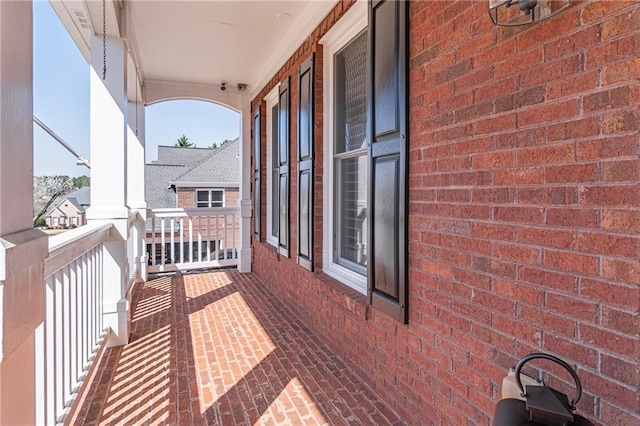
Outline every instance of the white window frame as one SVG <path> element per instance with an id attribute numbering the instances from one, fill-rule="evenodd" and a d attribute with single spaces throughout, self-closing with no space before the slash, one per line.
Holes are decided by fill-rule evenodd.
<path id="1" fill-rule="evenodd" d="M 214 191 L 223 193 L 222 194 L 222 206 L 219 207 L 225 207 L 225 190 L 221 188 L 197 188 L 195 191 L 195 207 L 198 208 L 219 208 L 217 207 L 211 207 L 212 200 L 212 196 L 211 195 Z M 208 192 L 208 207 L 201 207 L 197 204 L 199 203 L 198 198 L 198 193 L 200 192 Z"/>
<path id="2" fill-rule="evenodd" d="M 272 133 L 272 108 L 278 104 L 279 92 L 280 85 L 278 84 L 265 96 L 266 108 L 266 140 L 265 149 L 267 150 L 266 163 L 266 178 L 267 182 L 266 189 L 266 224 L 267 232 L 266 241 L 275 247 L 279 247 L 278 239 L 272 235 L 273 197 L 272 195 L 273 191 L 272 164 L 273 160 L 273 144 L 279 142 L 273 140 Z"/>
<path id="3" fill-rule="evenodd" d="M 325 212 L 323 224 L 323 272 L 362 294 L 367 294 L 367 276 L 363 275 L 336 263 L 334 259 L 334 242 L 335 224 L 334 220 L 335 204 L 334 200 L 335 190 L 334 143 L 333 139 L 334 133 L 334 55 L 344 47 L 367 27 L 367 0 L 358 0 L 319 42 L 323 45 L 323 76 L 326 83 L 323 88 L 323 120 L 324 124 L 323 129 L 324 138 L 323 143 L 323 171 L 323 211 Z"/>

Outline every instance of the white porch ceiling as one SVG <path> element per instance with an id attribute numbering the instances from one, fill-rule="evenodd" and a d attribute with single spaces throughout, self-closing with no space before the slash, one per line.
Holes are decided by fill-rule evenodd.
<path id="1" fill-rule="evenodd" d="M 106 15 L 120 16 L 118 28 L 121 34 L 126 34 L 130 49 L 145 80 L 217 86 L 224 82 L 233 87 L 240 83 L 248 84 L 250 92 L 255 93 L 295 50 L 335 4 L 335 0 L 299 0 L 181 1 L 128 0 L 110 3 L 114 13 Z M 52 1 L 62 20 L 82 50 L 83 41 L 88 47 L 88 31 L 79 31 L 70 8 L 78 9 L 78 0 L 63 0 L 69 17 L 61 16 L 60 1 Z M 90 0 L 82 2 L 96 34 L 102 34 L 101 2 Z M 108 23 L 108 28 L 116 29 L 115 22 Z M 125 8 L 125 14 L 117 10 Z"/>

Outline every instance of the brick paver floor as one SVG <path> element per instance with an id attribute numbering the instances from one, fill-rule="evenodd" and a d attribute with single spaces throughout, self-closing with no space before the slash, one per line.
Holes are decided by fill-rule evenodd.
<path id="1" fill-rule="evenodd" d="M 134 291 L 131 344 L 107 350 L 73 424 L 200 424 L 241 425 L 356 424 L 374 425 L 399 423 L 398 417 L 362 382 L 252 274 L 239 274 L 233 270 L 156 278 L 138 286 Z"/>

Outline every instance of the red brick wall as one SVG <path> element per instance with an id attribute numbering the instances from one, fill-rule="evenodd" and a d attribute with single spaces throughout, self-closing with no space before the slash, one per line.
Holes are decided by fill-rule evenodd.
<path id="1" fill-rule="evenodd" d="M 177 188 L 177 208 L 195 208 L 195 189 L 191 188 Z"/>
<path id="2" fill-rule="evenodd" d="M 278 296 L 288 303 L 333 350 L 368 382 L 410 424 L 489 425 L 503 376 L 519 357 L 533 351 L 549 351 L 577 365 L 584 392 L 578 411 L 603 425 L 640 424 L 638 312 L 640 307 L 640 237 L 640 171 L 638 127 L 640 120 L 640 5 L 615 1 L 578 2 L 548 21 L 525 27 L 494 27 L 487 15 L 486 2 L 411 2 L 410 42 L 410 114 L 409 325 L 401 325 L 366 304 L 366 298 L 321 273 L 322 180 L 322 134 L 316 133 L 316 273 L 309 273 L 290 259 L 278 256 L 268 244 L 254 242 L 254 269 Z M 316 46 L 317 39 L 342 14 L 340 4 L 255 100 L 259 100 L 286 75 L 292 75 L 292 95 L 297 94 L 297 66 Z M 295 159 L 295 100 L 292 96 L 292 155 Z M 295 162 L 292 168 L 292 225 L 295 221 Z M 316 122 L 322 123 L 322 102 L 317 100 Z M 293 226 L 291 244 L 295 254 L 295 230 Z M 315 90 L 321 99 L 321 80 Z"/>

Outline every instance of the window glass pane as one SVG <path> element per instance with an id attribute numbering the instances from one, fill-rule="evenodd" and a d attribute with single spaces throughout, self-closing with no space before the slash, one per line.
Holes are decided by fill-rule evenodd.
<path id="1" fill-rule="evenodd" d="M 278 106 L 277 104 L 272 107 L 272 162 L 271 166 L 272 180 L 272 191 L 271 198 L 272 202 L 271 207 L 271 219 L 272 223 L 271 230 L 272 237 L 279 238 L 279 177 L 279 163 L 278 124 L 279 123 L 278 116 Z"/>
<path id="2" fill-rule="evenodd" d="M 209 200 L 209 192 L 207 191 L 197 191 L 197 201 L 200 202 L 208 202 Z"/>
<path id="3" fill-rule="evenodd" d="M 216 191 L 211 191 L 211 198 L 212 204 L 215 203 L 222 203 L 223 201 L 223 191 L 218 191 L 220 190 Z"/>
<path id="4" fill-rule="evenodd" d="M 279 168 L 275 168 L 272 172 L 272 207 L 271 217 L 272 223 L 272 236 L 278 238 L 279 234 L 279 191 L 280 189 L 278 184 L 279 182 Z"/>
<path id="5" fill-rule="evenodd" d="M 355 266 L 366 267 L 367 261 L 367 155 L 362 155 L 357 157 L 337 160 L 338 182 L 338 208 L 336 221 L 338 225 L 338 239 L 337 246 L 339 263 L 343 260 L 349 261 L 344 265 L 364 272 L 363 268 Z M 350 266 L 348 262 L 355 264 Z"/>
<path id="6" fill-rule="evenodd" d="M 273 106 L 271 115 L 272 119 L 271 127 L 272 161 L 271 167 L 274 168 L 279 166 L 278 143 L 279 140 L 278 135 L 278 122 L 279 124 L 278 115 L 278 104 Z"/>
<path id="7" fill-rule="evenodd" d="M 300 183 L 299 181 L 300 189 L 300 228 L 298 231 L 300 235 L 300 253 L 308 258 L 310 254 L 309 251 L 309 243 L 310 239 L 309 230 L 309 217 L 310 201 L 309 196 L 310 188 L 310 178 L 311 176 L 309 171 L 305 171 L 300 174 Z"/>
<path id="8" fill-rule="evenodd" d="M 335 122 L 335 153 L 339 153 L 366 148 L 367 94 L 367 39 L 365 30 L 339 52 L 335 55 L 335 97 L 336 101 Z"/>

